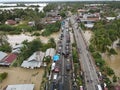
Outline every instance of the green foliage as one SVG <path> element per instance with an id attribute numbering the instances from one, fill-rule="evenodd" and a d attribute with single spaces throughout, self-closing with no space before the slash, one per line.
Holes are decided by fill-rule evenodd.
<path id="1" fill-rule="evenodd" d="M 105 65 L 105 61 L 102 59 L 95 59 L 96 64 L 101 67 L 103 67 Z"/>
<path id="2" fill-rule="evenodd" d="M 108 73 L 106 74 L 110 76 L 114 74 L 114 72 L 110 67 L 106 66 L 105 68 L 105 72 Z"/>
<path id="3" fill-rule="evenodd" d="M 94 35 L 91 40 L 92 47 L 93 45 L 95 49 L 95 50 L 99 51 L 103 53 L 107 51 L 110 51 L 108 47 L 109 46 L 111 46 L 114 41 L 117 40 L 118 37 L 119 39 L 120 35 L 120 20 L 116 20 L 112 22 L 107 24 L 103 21 L 100 21 L 96 23 L 93 29 Z"/>
<path id="4" fill-rule="evenodd" d="M 56 32 L 58 32 L 60 29 L 60 25 L 61 25 L 59 21 L 57 21 L 57 22 L 52 24 L 48 24 L 45 28 L 45 31 L 43 32 L 42 33 L 43 36 L 48 36 L 53 33 Z"/>
<path id="5" fill-rule="evenodd" d="M 93 55 L 94 58 L 97 59 L 101 59 L 102 57 L 100 53 L 98 52 L 94 52 Z"/>
<path id="6" fill-rule="evenodd" d="M 27 31 L 25 32 L 30 32 L 34 30 L 35 30 L 37 29 L 28 25 L 23 25 L 25 24 L 16 26 L 16 30 L 21 31 L 25 31 L 23 32 Z"/>
<path id="7" fill-rule="evenodd" d="M 50 38 L 48 41 L 48 42 L 51 46 L 53 48 L 57 47 L 56 46 L 56 44 L 54 38 Z"/>
<path id="8" fill-rule="evenodd" d="M 90 52 L 95 52 L 94 48 L 92 44 L 90 44 L 89 47 Z"/>
<path id="9" fill-rule="evenodd" d="M 119 8 L 120 10 L 120 2 L 109 2 L 108 6 L 115 9 Z"/>
<path id="10" fill-rule="evenodd" d="M 72 53 L 73 57 L 73 61 L 74 63 L 78 63 L 78 57 L 77 50 L 75 49 L 73 49 Z"/>
<path id="11" fill-rule="evenodd" d="M 43 12 L 50 12 L 50 11 L 55 9 L 56 8 L 56 4 L 47 4 L 49 5 L 45 6 L 43 10 L 45 11 Z"/>
<path id="12" fill-rule="evenodd" d="M 82 80 L 79 76 L 78 78 L 77 76 L 76 81 L 79 87 L 80 86 L 82 85 Z"/>
<path id="13" fill-rule="evenodd" d="M 96 65 L 98 65 L 102 70 L 102 68 L 105 64 L 105 62 L 102 58 L 102 57 L 99 52 L 96 52 L 92 53 L 92 54 L 95 60 Z"/>
<path id="14" fill-rule="evenodd" d="M 76 47 L 76 43 L 72 43 L 72 47 Z"/>
<path id="15" fill-rule="evenodd" d="M 113 78 L 113 82 L 117 82 L 117 78 L 114 74 Z"/>
<path id="16" fill-rule="evenodd" d="M 64 19 L 66 16 L 66 15 L 65 11 L 61 11 L 60 14 Z"/>
<path id="17" fill-rule="evenodd" d="M 4 45 L 0 46 L 0 51 L 7 52 L 11 52 L 12 48 L 11 50 L 11 47 L 9 43 L 5 43 Z"/>
<path id="18" fill-rule="evenodd" d="M 109 78 L 107 77 L 105 78 L 104 79 L 105 84 L 106 83 L 108 87 L 111 85 L 111 82 Z"/>
<path id="19" fill-rule="evenodd" d="M 24 41 L 25 45 L 26 46 L 22 48 L 21 51 L 21 52 L 18 57 L 18 61 L 20 61 L 18 63 L 20 66 L 23 61 L 24 60 L 25 60 L 29 57 L 35 52 L 41 50 L 42 46 L 43 45 L 39 39 L 36 39 L 30 42 Z"/>
<path id="20" fill-rule="evenodd" d="M 43 12 L 40 12 L 39 15 L 42 19 L 43 18 L 47 15 Z"/>
<path id="21" fill-rule="evenodd" d="M 96 10 L 90 9 L 89 12 L 92 13 L 97 13 L 95 12 L 99 13 L 100 11 L 100 9 L 94 9 Z"/>
<path id="22" fill-rule="evenodd" d="M 45 57 L 44 59 L 44 63 L 45 61 L 48 65 L 50 63 L 51 59 L 50 57 Z"/>
<path id="23" fill-rule="evenodd" d="M 7 77 L 8 73 L 4 72 L 2 73 L 0 73 L 0 81 L 1 81 L 5 79 Z"/>
<path id="24" fill-rule="evenodd" d="M 115 51 L 116 50 L 112 48 L 109 50 L 110 56 L 111 54 L 116 55 L 118 53 Z"/>
<path id="25" fill-rule="evenodd" d="M 40 36 L 40 33 L 39 32 L 35 32 L 31 35 L 34 36 Z"/>
<path id="26" fill-rule="evenodd" d="M 6 32 L 15 30 L 15 28 L 9 25 L 3 24 L 5 25 L 0 25 L 0 31 L 6 31 Z"/>
<path id="27" fill-rule="evenodd" d="M 80 23 L 79 25 L 84 31 L 86 29 L 85 25 L 82 23 Z"/>
<path id="28" fill-rule="evenodd" d="M 34 52 L 39 51 L 45 51 L 49 48 L 55 48 L 56 46 L 55 42 L 53 38 L 51 38 L 47 44 L 43 44 L 40 39 L 36 39 L 30 42 L 27 41 L 27 40 L 22 43 L 25 44 L 25 48 L 24 46 L 21 50 L 21 52 L 18 57 L 18 62 L 19 60 L 18 65 L 22 65 L 20 64 L 24 61 L 22 60 L 25 60 L 33 54 Z M 47 59 L 49 62 L 48 58 Z"/>

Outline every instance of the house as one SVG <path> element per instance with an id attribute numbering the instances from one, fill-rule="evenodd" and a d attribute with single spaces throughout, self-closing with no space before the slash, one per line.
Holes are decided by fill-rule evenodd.
<path id="1" fill-rule="evenodd" d="M 15 85 L 9 85 L 3 90 L 34 90 L 34 86 L 36 85 L 32 84 L 17 84 Z"/>
<path id="2" fill-rule="evenodd" d="M 84 23 L 85 25 L 85 27 L 89 28 L 93 28 L 95 22 L 99 21 L 101 19 L 99 13 L 96 13 L 92 14 L 87 14 L 79 15 L 79 18 L 80 22 Z"/>
<path id="3" fill-rule="evenodd" d="M 27 60 L 23 61 L 22 65 L 21 66 L 21 67 L 34 69 L 35 68 L 41 68 L 39 67 L 43 64 L 42 63 L 44 57 L 44 53 L 40 51 L 36 51 L 38 52 L 33 53 Z"/>
<path id="4" fill-rule="evenodd" d="M 8 54 L 1 51 L 0 52 L 0 63 Z"/>
<path id="5" fill-rule="evenodd" d="M 116 17 L 106 17 L 106 19 L 108 22 L 112 20 L 115 20 Z"/>
<path id="6" fill-rule="evenodd" d="M 22 44 L 17 44 L 19 45 L 14 45 L 16 46 L 12 47 L 12 53 L 19 54 L 21 52 L 21 48 L 25 46 Z"/>
<path id="7" fill-rule="evenodd" d="M 61 16 L 60 16 L 58 11 L 55 11 L 51 10 L 51 12 L 47 12 L 46 15 L 45 22 L 48 23 L 55 23 L 56 21 L 60 21 L 62 19 Z"/>
<path id="8" fill-rule="evenodd" d="M 28 22 L 28 25 L 31 26 L 35 26 L 35 21 L 32 21 Z"/>
<path id="9" fill-rule="evenodd" d="M 0 61 L 0 65 L 3 66 L 9 66 L 14 62 L 12 61 L 16 60 L 17 56 L 16 54 L 10 53 L 10 54 L 6 56 L 3 60 Z"/>
<path id="10" fill-rule="evenodd" d="M 16 21 L 12 20 L 7 20 L 5 23 L 5 24 L 10 25 L 15 25 L 16 23 Z"/>
<path id="11" fill-rule="evenodd" d="M 48 49 L 47 49 L 45 53 L 45 57 L 50 56 L 52 59 L 55 54 L 55 49 L 54 48 L 50 48 Z"/>
<path id="12" fill-rule="evenodd" d="M 77 12 L 80 13 L 84 13 L 88 12 L 88 10 L 82 9 L 78 9 Z"/>

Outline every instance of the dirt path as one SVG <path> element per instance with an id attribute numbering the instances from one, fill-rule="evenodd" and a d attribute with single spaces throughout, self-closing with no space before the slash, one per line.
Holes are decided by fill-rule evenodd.
<path id="1" fill-rule="evenodd" d="M 14 68 L 13 67 L 11 68 L 0 67 L 0 73 L 5 72 L 9 73 L 8 74 L 8 77 L 1 83 L 0 84 L 0 90 L 3 90 L 4 87 L 11 84 L 35 84 L 35 89 L 33 90 L 39 90 L 41 81 L 42 81 L 42 77 L 44 73 L 44 70 L 42 69 L 32 69 L 34 70 L 21 68 L 20 67 Z"/>

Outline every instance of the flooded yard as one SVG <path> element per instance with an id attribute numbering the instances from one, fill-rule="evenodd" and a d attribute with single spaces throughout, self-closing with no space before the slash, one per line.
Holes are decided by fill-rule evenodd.
<path id="1" fill-rule="evenodd" d="M 16 44 L 20 44 L 25 40 L 31 41 L 36 38 L 29 35 L 23 34 L 19 34 L 21 35 L 7 35 L 8 39 L 8 43 L 9 42 L 11 46 L 15 46 Z"/>
<path id="2" fill-rule="evenodd" d="M 7 35 L 8 39 L 8 43 L 9 42 L 11 46 L 15 46 L 16 44 L 20 44 L 25 40 L 31 41 L 37 38 L 41 38 L 40 39 L 43 43 L 47 43 L 50 38 L 54 38 L 56 43 L 58 40 L 58 38 L 59 32 L 56 33 L 54 33 L 47 37 L 39 36 L 31 36 L 31 34 L 30 33 L 17 35 Z"/>
<path id="3" fill-rule="evenodd" d="M 18 67 L 15 68 L 13 67 L 8 68 L 4 67 L 0 67 L 0 73 L 5 72 L 9 73 L 8 74 L 7 78 L 4 80 L 2 81 L 4 82 L 0 82 L 0 90 L 3 90 L 4 87 L 8 85 L 15 84 L 35 84 L 35 89 L 33 90 L 40 90 L 39 87 L 40 89 L 40 85 L 42 81 L 42 77 L 44 73 L 44 69 L 26 69 Z"/>

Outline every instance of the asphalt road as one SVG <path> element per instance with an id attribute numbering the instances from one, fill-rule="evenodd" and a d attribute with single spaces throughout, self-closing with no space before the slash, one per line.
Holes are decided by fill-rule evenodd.
<path id="1" fill-rule="evenodd" d="M 86 85 L 85 90 L 96 90 L 95 85 L 98 85 L 99 84 L 99 80 L 96 72 L 95 66 L 93 62 L 92 58 L 88 50 L 87 51 L 87 46 L 84 38 L 82 30 L 79 28 L 78 29 L 78 24 L 75 19 L 75 16 L 72 16 L 70 19 L 72 26 L 75 37 L 75 39 L 76 41 L 79 54 L 80 61 L 82 66 L 82 68 L 84 75 L 85 85 L 85 87 Z"/>
<path id="2" fill-rule="evenodd" d="M 67 42 L 69 35 L 69 24 L 67 18 L 66 20 L 65 18 L 64 23 L 61 27 L 60 38 L 59 43 L 57 45 L 57 49 L 56 47 L 57 51 L 57 52 L 55 53 L 60 55 L 60 61 L 59 59 L 56 63 L 56 66 L 58 66 L 60 71 L 61 72 L 55 73 L 53 70 L 51 83 L 50 88 L 50 90 L 72 90 L 72 77 L 71 79 L 72 75 L 72 69 L 68 70 L 70 71 L 66 70 L 66 66 L 68 63 L 71 64 L 71 61 L 70 54 L 66 55 L 66 53 L 67 51 L 65 50 L 71 51 L 71 46 L 69 45 L 71 45 L 69 41 L 69 43 Z M 54 75 L 57 74 L 57 79 L 55 81 L 54 83 L 53 76 Z M 67 49 L 66 48 L 66 46 L 68 46 Z"/>

